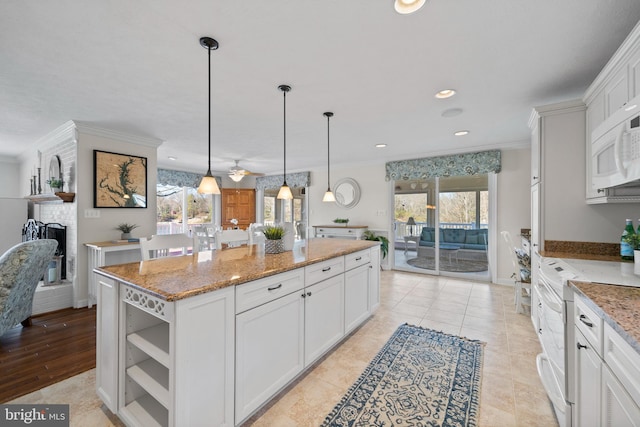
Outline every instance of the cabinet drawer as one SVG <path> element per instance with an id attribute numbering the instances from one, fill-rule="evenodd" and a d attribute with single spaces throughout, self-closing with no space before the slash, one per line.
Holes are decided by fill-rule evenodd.
<path id="1" fill-rule="evenodd" d="M 604 361 L 622 384 L 637 405 L 640 405 L 640 353 L 636 350 L 619 334 L 608 324 L 604 324 Z"/>
<path id="2" fill-rule="evenodd" d="M 364 265 L 371 262 L 371 254 L 369 249 L 345 255 L 345 271 L 348 271 L 361 265 Z"/>
<path id="3" fill-rule="evenodd" d="M 337 257 L 332 259 L 314 264 L 305 267 L 305 284 L 308 286 L 339 274 L 343 273 L 345 268 L 344 257 Z"/>
<path id="4" fill-rule="evenodd" d="M 575 326 L 582 332 L 584 336 L 598 354 L 602 358 L 603 350 L 602 344 L 603 340 L 603 319 L 595 313 L 592 309 L 588 307 L 582 298 L 576 296 L 575 303 Z"/>
<path id="5" fill-rule="evenodd" d="M 235 289 L 236 295 L 236 314 L 258 306 L 281 297 L 302 289 L 304 286 L 304 270 L 302 268 L 283 273 L 244 284 L 237 285 Z"/>

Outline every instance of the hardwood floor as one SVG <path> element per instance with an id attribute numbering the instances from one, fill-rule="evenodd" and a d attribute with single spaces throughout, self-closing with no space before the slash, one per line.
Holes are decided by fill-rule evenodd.
<path id="1" fill-rule="evenodd" d="M 96 333 L 96 312 L 95 308 L 66 309 L 32 317 L 32 326 L 28 327 L 17 326 L 0 337 L 0 404 L 75 375 L 95 367 Z"/>

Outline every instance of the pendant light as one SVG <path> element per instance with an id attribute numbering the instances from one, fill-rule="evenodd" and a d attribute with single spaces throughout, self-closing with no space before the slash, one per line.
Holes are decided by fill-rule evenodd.
<path id="1" fill-rule="evenodd" d="M 211 51 L 218 49 L 219 45 L 215 39 L 208 37 L 200 37 L 200 43 L 208 52 L 208 168 L 207 172 L 200 182 L 197 192 L 201 194 L 220 194 L 220 190 L 216 181 L 215 177 L 213 177 L 211 170 Z"/>
<path id="2" fill-rule="evenodd" d="M 322 114 L 327 118 L 327 185 L 327 189 L 322 200 L 324 202 L 335 202 L 335 197 L 331 190 L 330 185 L 330 137 L 329 133 L 330 127 L 330 118 L 334 114 L 331 112 L 326 112 Z"/>
<path id="3" fill-rule="evenodd" d="M 283 183 L 276 198 L 281 199 L 289 200 L 293 199 L 293 196 L 291 190 L 287 184 L 286 179 L 286 95 L 291 89 L 291 87 L 287 85 L 281 85 L 277 88 L 283 92 L 283 96 L 284 114 L 283 113 L 284 121 L 283 119 L 284 127 L 284 168 Z"/>

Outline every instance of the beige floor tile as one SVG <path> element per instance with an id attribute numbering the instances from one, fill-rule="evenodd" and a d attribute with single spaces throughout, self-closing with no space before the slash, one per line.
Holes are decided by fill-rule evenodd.
<path id="1" fill-rule="evenodd" d="M 513 288 L 453 278 L 401 272 L 382 271 L 381 276 L 381 305 L 369 320 L 347 337 L 344 342 L 313 366 L 311 370 L 291 385 L 244 425 L 258 426 L 318 426 L 400 325 L 407 323 L 479 340 L 485 342 L 482 387 L 480 402 L 479 425 L 483 427 L 536 426 L 557 426 L 553 410 L 538 378 L 535 363 L 535 356 L 540 349 L 538 340 L 528 315 L 515 315 L 513 303 Z M 107 411 L 95 394 L 95 370 L 93 370 L 18 399 L 13 403 L 71 403 L 71 426 L 122 426 L 121 422 Z"/>
<path id="2" fill-rule="evenodd" d="M 436 321 L 441 323 L 445 323 L 458 326 L 461 326 L 465 315 L 456 313 L 449 311 L 442 311 L 432 307 L 426 314 L 424 317 L 425 320 L 429 320 Z"/>

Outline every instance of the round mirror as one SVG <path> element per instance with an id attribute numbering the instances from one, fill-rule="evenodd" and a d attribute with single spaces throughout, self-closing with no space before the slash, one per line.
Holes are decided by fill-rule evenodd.
<path id="1" fill-rule="evenodd" d="M 47 180 L 53 181 L 53 179 L 57 180 L 60 184 L 60 186 L 56 187 L 49 184 L 53 192 L 54 191 L 62 191 L 62 184 L 63 178 L 61 160 L 58 155 L 54 155 L 51 159 L 49 167 L 49 174 Z"/>
<path id="2" fill-rule="evenodd" d="M 346 208 L 351 208 L 355 206 L 359 201 L 360 195 L 360 190 L 359 186 L 356 181 L 351 178 L 344 178 L 338 181 L 337 181 L 334 187 L 334 195 L 336 200 L 336 204 L 341 207 Z"/>

